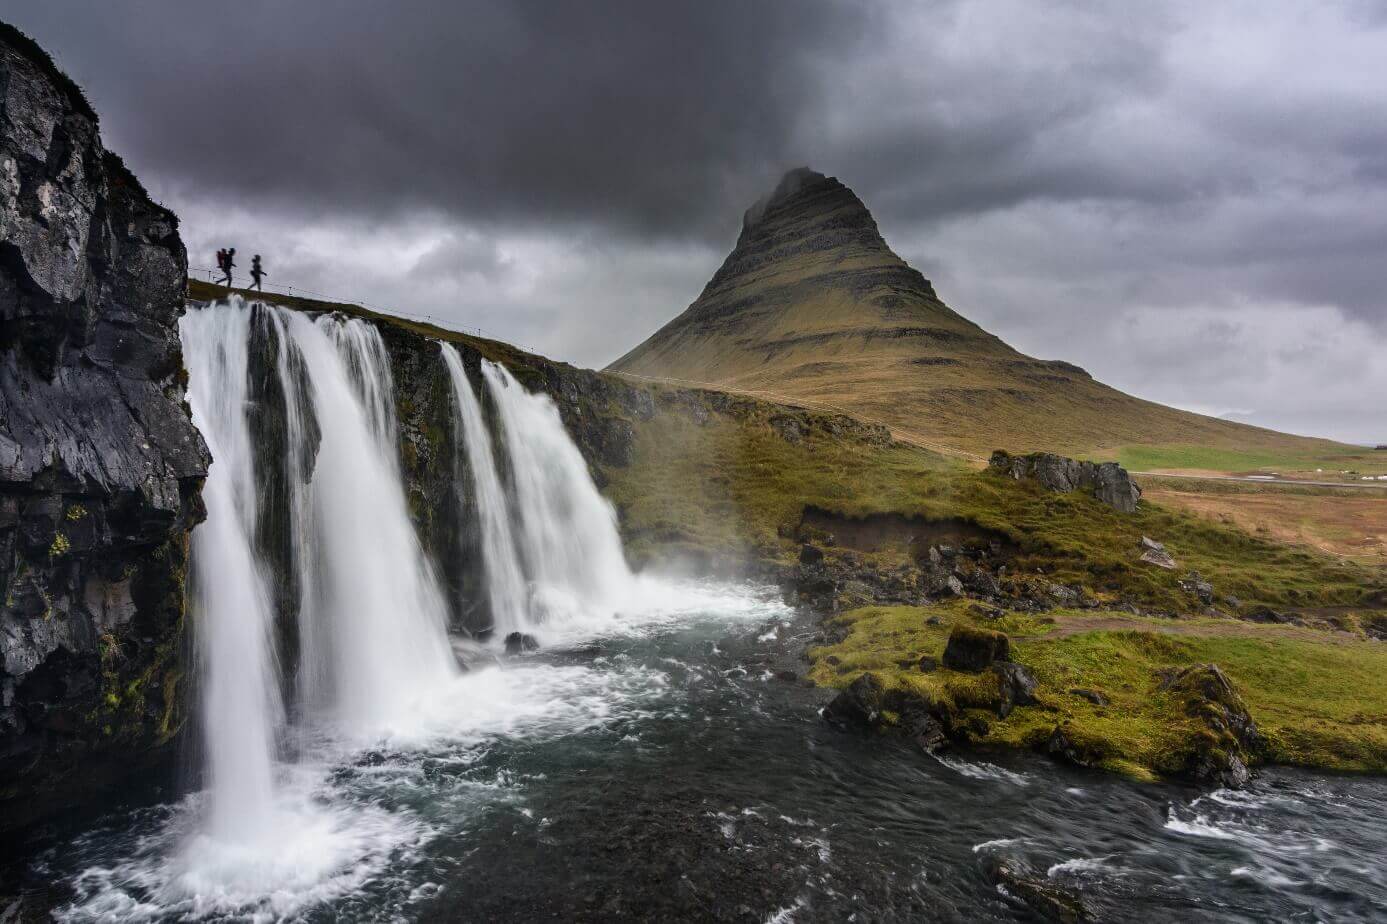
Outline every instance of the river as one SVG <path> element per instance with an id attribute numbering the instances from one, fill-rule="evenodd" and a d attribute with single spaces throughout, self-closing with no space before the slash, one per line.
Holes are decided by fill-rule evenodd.
<path id="1" fill-rule="evenodd" d="M 1000 856 L 1080 895 L 1100 920 L 1374 920 L 1387 916 L 1383 845 L 1387 839 L 1387 783 L 1271 769 L 1245 791 L 1203 793 L 1070 770 L 1031 755 L 967 753 L 934 759 L 895 741 L 837 732 L 817 717 L 824 694 L 775 674 L 805 667 L 797 658 L 814 627 L 763 589 L 685 586 L 676 595 L 683 603 L 626 617 L 610 631 L 558 640 L 543 651 L 472 670 L 455 681 L 448 694 L 371 745 L 318 733 L 301 742 L 301 760 L 280 770 L 297 819 L 260 858 L 188 851 L 201 796 L 108 809 L 101 817 L 73 818 L 23 847 L 26 883 L 64 920 L 285 917 L 310 921 L 610 919 L 792 921 L 1027 920 L 1028 910 L 988 877 L 989 861 Z M 242 879 L 217 877 L 239 865 Z"/>

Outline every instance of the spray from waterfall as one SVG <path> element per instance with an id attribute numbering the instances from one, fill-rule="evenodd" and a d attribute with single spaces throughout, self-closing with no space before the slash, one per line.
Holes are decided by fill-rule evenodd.
<path id="1" fill-rule="evenodd" d="M 555 618 L 581 622 L 610 617 L 618 608 L 630 605 L 636 583 L 624 557 L 614 508 L 598 491 L 582 455 L 564 427 L 557 406 L 547 395 L 527 392 L 502 365 L 484 361 L 482 372 L 497 410 L 509 462 L 522 564 L 533 586 L 529 618 L 536 623 Z"/>
<path id="2" fill-rule="evenodd" d="M 498 636 L 530 628 L 527 584 L 522 574 L 511 524 L 511 511 L 496 466 L 491 437 L 487 429 L 480 406 L 456 348 L 450 344 L 442 344 L 442 353 L 452 384 L 461 444 L 472 478 L 475 508 L 482 540 L 483 565 L 494 629 Z M 458 490 L 463 487 L 459 477 Z"/>
<path id="3" fill-rule="evenodd" d="M 248 413 L 248 351 L 251 311 L 240 305 L 219 310 L 189 312 L 181 324 L 184 359 L 190 374 L 189 398 L 194 422 L 204 436 L 213 459 L 203 491 L 208 519 L 192 533 L 193 595 L 192 614 L 202 681 L 202 719 L 209 803 L 207 834 L 225 842 L 253 841 L 273 829 L 275 732 L 283 718 L 272 641 L 273 612 L 265 575 L 254 547 L 257 503 Z"/>

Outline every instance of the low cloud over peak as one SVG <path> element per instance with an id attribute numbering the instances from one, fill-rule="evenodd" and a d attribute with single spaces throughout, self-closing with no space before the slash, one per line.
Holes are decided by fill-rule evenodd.
<path id="1" fill-rule="evenodd" d="M 1113 384 L 1146 397 L 1216 411 L 1239 408 L 1255 423 L 1369 442 L 1387 441 L 1380 415 L 1363 396 L 1382 393 L 1387 317 L 1380 262 L 1387 249 L 1387 121 L 1380 117 L 1380 88 L 1387 84 L 1387 5 L 1359 0 L 1311 5 L 1173 3 L 1144 7 L 959 0 L 927 5 L 808 1 L 789 4 L 552 4 L 521 2 L 276 4 L 260 0 L 217 11 L 171 0 L 130 5 L 61 0 L 15 0 L 4 14 L 50 50 L 101 111 L 106 141 L 183 220 L 195 266 L 223 242 L 264 254 L 274 280 L 486 328 L 577 363 L 602 364 L 627 350 L 692 300 L 735 240 L 745 210 L 799 163 L 838 177 L 867 202 L 892 248 L 932 278 L 946 302 L 1024 350 L 1079 363 Z"/>

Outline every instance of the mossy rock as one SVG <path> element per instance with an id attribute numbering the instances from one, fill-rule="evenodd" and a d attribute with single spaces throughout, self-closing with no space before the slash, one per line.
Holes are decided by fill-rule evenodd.
<path id="1" fill-rule="evenodd" d="M 1010 646 L 1008 636 L 1003 632 L 961 624 L 954 626 L 943 654 L 943 663 L 945 667 L 953 670 L 976 673 L 985 670 L 995 661 L 1010 661 Z"/>

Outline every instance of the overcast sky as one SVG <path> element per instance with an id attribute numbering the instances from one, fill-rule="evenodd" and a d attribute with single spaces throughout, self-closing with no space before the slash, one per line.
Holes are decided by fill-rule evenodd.
<path id="1" fill-rule="evenodd" d="M 196 3 L 185 0 L 9 0 L 2 15 L 34 36 L 85 89 L 103 118 L 103 134 L 156 196 L 180 214 L 193 266 L 210 266 L 220 244 L 264 255 L 270 281 L 476 327 L 578 365 L 600 366 L 622 354 L 690 303 L 735 241 L 742 212 L 788 168 L 803 164 L 839 177 L 868 203 L 893 248 L 928 276 L 945 302 L 1029 354 L 1078 362 L 1099 378 L 1142 397 L 1291 431 L 1387 443 L 1387 0 L 1122 3 L 944 0 L 926 3 L 791 2 L 563 3 L 468 0 Z"/>

